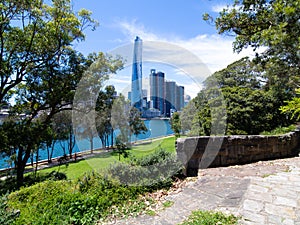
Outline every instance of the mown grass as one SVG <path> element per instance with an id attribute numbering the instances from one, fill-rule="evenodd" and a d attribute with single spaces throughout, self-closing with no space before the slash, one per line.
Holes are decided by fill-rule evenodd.
<path id="1" fill-rule="evenodd" d="M 98 171 L 102 170 L 119 161 L 119 155 L 114 152 L 104 152 L 96 156 L 75 162 L 73 162 L 63 165 L 53 167 L 44 169 L 38 171 L 38 175 L 44 175 L 52 172 L 53 171 L 57 171 L 66 174 L 67 178 L 72 180 L 76 179 L 85 173 L 93 171 Z M 163 149 L 169 152 L 175 152 L 175 137 L 171 136 L 173 137 L 169 137 L 146 142 L 146 144 L 134 145 L 128 152 L 133 156 L 139 158 L 149 155 L 153 153 L 158 149 Z M 124 159 L 121 155 L 121 161 L 125 161 L 128 159 Z"/>
<path id="2" fill-rule="evenodd" d="M 170 188 L 176 176 L 180 174 L 181 167 L 176 161 L 175 155 L 159 146 L 154 148 L 152 153 L 148 155 L 148 150 L 144 158 L 128 158 L 128 163 L 120 162 L 106 168 L 106 173 L 90 172 L 86 172 L 87 168 L 91 168 L 89 160 L 99 163 L 99 157 L 96 157 L 65 166 L 61 166 L 56 168 L 59 172 L 53 173 L 52 176 L 23 188 L 6 195 L 7 199 L 0 202 L 4 206 L 0 208 L 0 215 L 4 216 L 5 225 L 17 224 L 15 225 L 28 224 L 93 224 L 97 222 L 101 223 L 112 218 L 122 218 L 137 215 L 142 212 L 146 212 L 150 210 L 150 205 L 155 204 L 155 200 L 146 195 L 157 190 Z M 68 170 L 77 164 L 77 169 L 73 175 L 75 177 L 82 173 L 79 178 L 66 180 L 61 171 Z M 103 154 L 101 159 L 116 159 L 116 154 Z M 6 223 L 10 218 L 14 219 L 12 223 Z M 171 206 L 171 203 L 166 203 L 165 207 Z M 18 215 L 13 213 L 19 211 Z"/>

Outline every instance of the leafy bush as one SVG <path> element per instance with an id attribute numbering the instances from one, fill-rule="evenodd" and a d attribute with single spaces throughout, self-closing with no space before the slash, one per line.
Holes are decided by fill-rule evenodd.
<path id="1" fill-rule="evenodd" d="M 0 224 L 4 225 L 8 225 L 13 224 L 13 223 L 17 217 L 18 217 L 19 213 L 18 211 L 14 211 L 10 209 L 9 208 L 7 204 L 7 195 L 5 195 L 0 198 Z"/>
<path id="2" fill-rule="evenodd" d="M 141 158 L 131 157 L 129 163 L 116 163 L 112 165 L 107 169 L 106 173 L 110 175 L 112 178 L 116 179 L 122 183 L 127 185 L 146 186 L 151 189 L 164 188 L 170 186 L 172 182 L 172 178 L 180 173 L 182 168 L 181 164 L 177 161 L 175 155 L 163 149 L 160 149 L 147 156 Z"/>
<path id="3" fill-rule="evenodd" d="M 101 175 L 97 173 L 86 174 L 76 181 L 55 181 L 51 180 L 36 184 L 30 187 L 22 188 L 20 190 L 10 194 L 8 202 L 9 208 L 20 211 L 20 215 L 13 224 L 93 224 L 97 220 L 109 217 L 113 211 L 113 207 L 117 211 L 125 211 L 117 208 L 124 208 L 124 204 L 128 208 L 126 212 L 131 214 L 131 211 L 144 210 L 146 207 L 139 198 L 146 190 L 141 187 L 130 187 L 118 183 L 118 182 L 106 179 Z"/>
<path id="4" fill-rule="evenodd" d="M 62 180 L 66 180 L 67 178 L 67 176 L 63 173 L 55 171 L 50 172 L 52 173 L 39 174 L 35 175 L 33 173 L 29 173 L 25 175 L 23 186 L 29 186 L 48 180 L 57 180 L 55 181 Z M 2 180 L 0 180 L 0 196 L 18 190 L 17 184 L 16 177 L 7 177 L 6 179 Z"/>
<path id="5" fill-rule="evenodd" d="M 296 130 L 296 126 L 295 125 L 291 125 L 287 127 L 279 127 L 271 131 L 265 131 L 260 134 L 264 135 L 279 135 L 291 132 Z"/>
<path id="6" fill-rule="evenodd" d="M 220 224 L 233 225 L 238 223 L 238 218 L 232 215 L 223 215 L 225 214 L 219 212 L 201 211 L 194 211 L 185 222 L 184 222 L 179 225 L 213 225 Z"/>
<path id="7" fill-rule="evenodd" d="M 141 196 L 147 192 L 151 192 L 159 188 L 167 188 L 171 186 L 172 182 L 172 176 L 178 172 L 181 168 L 173 154 L 161 149 L 142 159 L 136 158 L 132 158 L 128 164 L 120 163 L 112 165 L 107 171 L 105 177 L 99 173 L 92 172 L 84 175 L 78 179 L 73 181 L 61 180 L 56 180 L 65 178 L 64 174 L 54 173 L 48 174 L 45 176 L 48 180 L 33 185 L 29 187 L 23 187 L 18 191 L 12 193 L 8 196 L 7 207 L 4 209 L 9 209 L 7 216 L 2 218 L 9 218 L 11 212 L 19 211 L 19 215 L 12 224 L 93 224 L 98 220 L 102 221 L 114 215 L 131 215 L 146 210 L 151 200 L 147 199 L 148 203 L 145 205 L 145 199 Z"/>

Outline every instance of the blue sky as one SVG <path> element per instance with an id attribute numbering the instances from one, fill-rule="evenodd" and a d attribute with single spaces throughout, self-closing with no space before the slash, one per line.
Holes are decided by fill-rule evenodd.
<path id="1" fill-rule="evenodd" d="M 93 18 L 100 22 L 100 26 L 94 31 L 86 30 L 86 40 L 80 43 L 76 43 L 76 49 L 86 54 L 99 51 L 108 52 L 119 47 L 133 42 L 135 36 L 140 36 L 145 41 L 161 41 L 177 45 L 196 55 L 208 68 L 212 72 L 219 70 L 246 55 L 252 54 L 252 52 L 247 50 L 238 55 L 233 53 L 232 48 L 232 44 L 233 38 L 224 36 L 218 35 L 215 27 L 202 20 L 202 15 L 207 12 L 216 17 L 220 10 L 233 1 L 227 0 L 138 0 L 110 0 L 106 1 L 102 0 L 72 0 L 75 12 L 82 7 L 93 12 Z M 130 84 L 130 69 L 129 67 L 116 76 L 112 78 L 111 82 L 115 84 L 118 89 L 123 89 Z M 187 79 L 178 79 L 174 81 L 186 86 L 187 94 L 195 96 L 201 87 L 188 79 L 188 74 L 185 74 Z M 157 70 L 165 70 L 167 79 L 172 80 L 176 79 L 176 75 L 184 75 L 178 68 L 168 69 L 163 66 Z M 147 75 L 150 68 L 158 65 L 149 65 L 144 67 L 143 73 Z"/>

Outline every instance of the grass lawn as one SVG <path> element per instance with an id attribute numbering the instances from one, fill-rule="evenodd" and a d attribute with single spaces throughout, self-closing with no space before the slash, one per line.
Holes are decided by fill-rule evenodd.
<path id="1" fill-rule="evenodd" d="M 118 158 L 119 158 L 118 154 L 111 152 L 107 152 L 87 159 L 65 165 L 57 166 L 40 170 L 39 173 L 43 174 L 52 172 L 53 171 L 57 171 L 65 173 L 69 179 L 76 179 L 86 172 L 92 171 L 96 171 L 107 168 L 109 165 L 119 161 Z M 175 136 L 170 137 L 148 141 L 144 144 L 136 145 L 128 152 L 137 157 L 142 157 L 148 155 L 152 153 L 156 150 L 160 148 L 164 149 L 171 152 L 175 152 Z M 121 161 L 124 161 L 123 157 L 121 157 Z"/>

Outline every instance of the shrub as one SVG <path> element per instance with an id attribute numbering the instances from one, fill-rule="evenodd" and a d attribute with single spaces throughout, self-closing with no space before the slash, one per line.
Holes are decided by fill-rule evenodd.
<path id="1" fill-rule="evenodd" d="M 295 125 L 291 125 L 287 127 L 279 127 L 271 131 L 265 131 L 260 134 L 264 135 L 280 135 L 291 132 L 296 130 L 296 126 Z"/>
<path id="2" fill-rule="evenodd" d="M 3 195 L 5 196 L 0 197 L 0 224 L 4 225 L 8 225 L 12 224 L 19 215 L 19 211 L 14 211 L 10 209 L 9 208 L 7 204 L 7 195 Z"/>
<path id="3" fill-rule="evenodd" d="M 142 195 L 153 190 L 170 187 L 172 183 L 172 176 L 180 170 L 180 167 L 172 154 L 163 150 L 159 150 L 153 154 L 142 159 L 132 159 L 129 164 L 121 163 L 112 165 L 107 171 L 105 177 L 98 173 L 92 172 L 84 175 L 78 179 L 73 181 L 61 180 L 56 180 L 65 178 L 64 174 L 54 173 L 46 175 L 48 180 L 28 187 L 23 187 L 18 191 L 11 193 L 8 197 L 7 205 L 4 212 L 8 213 L 5 218 L 10 218 L 11 213 L 19 211 L 19 217 L 14 217 L 15 221 L 9 224 L 93 224 L 98 220 L 104 220 L 114 214 L 118 214 L 123 213 L 127 215 L 132 214 L 136 214 L 147 209 L 147 205 Z"/>
<path id="4" fill-rule="evenodd" d="M 131 213 L 131 211 L 137 211 L 136 207 L 130 207 L 136 205 L 142 211 L 146 206 L 138 203 L 143 201 L 138 199 L 145 190 L 141 187 L 129 187 L 125 185 L 121 185 L 115 181 L 106 179 L 101 175 L 97 173 L 90 173 L 85 175 L 75 181 L 55 181 L 51 180 L 36 184 L 30 187 L 23 188 L 9 195 L 8 205 L 11 209 L 20 211 L 20 216 L 16 219 L 15 224 L 94 224 L 96 220 L 102 219 L 108 217 L 112 211 L 112 207 L 120 208 L 128 207 L 127 213 Z"/>
<path id="5" fill-rule="evenodd" d="M 139 186 L 148 186 L 148 190 L 167 187 L 171 185 L 173 176 L 179 175 L 182 168 L 181 164 L 177 161 L 175 155 L 163 149 L 160 149 L 149 155 L 142 158 L 131 157 L 130 162 L 128 163 L 116 163 L 110 166 L 106 171 L 106 173 L 123 184 Z"/>

